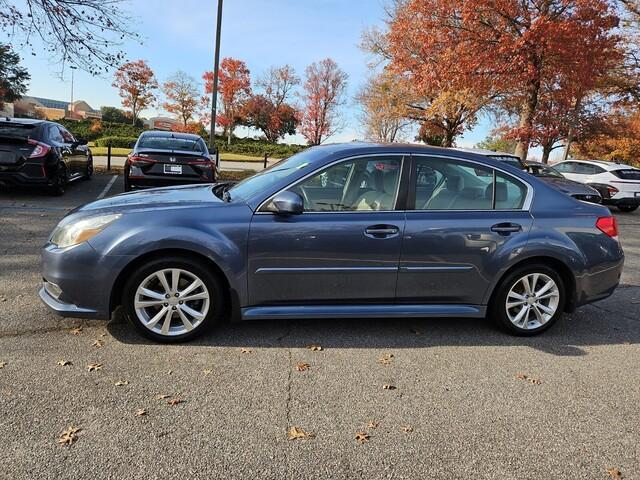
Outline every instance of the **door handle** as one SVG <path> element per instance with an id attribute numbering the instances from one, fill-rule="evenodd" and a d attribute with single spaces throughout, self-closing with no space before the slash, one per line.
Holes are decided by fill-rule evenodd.
<path id="1" fill-rule="evenodd" d="M 364 231 L 365 235 L 371 238 L 387 238 L 395 236 L 399 233 L 399 227 L 392 225 L 374 225 L 367 227 Z"/>
<path id="2" fill-rule="evenodd" d="M 518 224 L 512 223 L 499 223 L 491 227 L 491 231 L 498 233 L 502 235 L 508 235 L 512 233 L 516 233 L 522 231 L 522 226 Z"/>

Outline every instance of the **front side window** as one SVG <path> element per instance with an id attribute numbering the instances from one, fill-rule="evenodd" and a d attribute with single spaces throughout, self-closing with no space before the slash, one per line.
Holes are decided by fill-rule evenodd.
<path id="1" fill-rule="evenodd" d="M 414 174 L 416 179 L 415 210 L 500 210 L 521 209 L 525 201 L 527 190 L 525 185 L 513 178 L 489 167 L 470 163 L 460 160 L 440 158 L 416 157 Z"/>
<path id="2" fill-rule="evenodd" d="M 305 211 L 312 212 L 341 211 L 387 211 L 394 210 L 398 192 L 402 162 L 402 156 L 362 158 L 349 160 L 333 165 L 313 175 L 288 189 L 298 194 L 303 198 Z"/>

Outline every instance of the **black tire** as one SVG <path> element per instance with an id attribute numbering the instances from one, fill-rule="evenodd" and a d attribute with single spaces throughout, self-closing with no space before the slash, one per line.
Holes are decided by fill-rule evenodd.
<path id="1" fill-rule="evenodd" d="M 620 211 L 626 213 L 630 213 L 638 209 L 638 206 L 628 205 L 621 205 L 617 207 Z"/>
<path id="2" fill-rule="evenodd" d="M 513 335 L 522 336 L 532 336 L 540 333 L 546 330 L 555 324 L 563 313 L 566 302 L 566 287 L 560 275 L 553 269 L 547 265 L 541 263 L 539 264 L 529 264 L 516 269 L 503 278 L 496 289 L 489 306 L 489 313 L 491 318 L 504 330 Z M 507 296 L 512 288 L 525 276 L 536 273 L 546 275 L 555 282 L 559 295 L 557 307 L 553 316 L 540 326 L 526 329 L 516 325 L 509 318 L 506 306 Z"/>
<path id="3" fill-rule="evenodd" d="M 56 196 L 60 196 L 64 195 L 68 181 L 68 172 L 66 166 L 63 162 L 60 162 L 57 167 L 56 171 L 51 181 L 51 184 L 48 189 L 50 195 Z"/>
<path id="4" fill-rule="evenodd" d="M 93 175 L 94 171 L 93 159 L 91 155 L 90 155 L 87 160 L 87 164 L 85 176 L 83 176 L 83 180 L 87 181 L 91 179 Z"/>
<path id="5" fill-rule="evenodd" d="M 163 343 L 176 343 L 190 340 L 207 332 L 216 324 L 220 322 L 224 313 L 224 296 L 222 290 L 222 282 L 200 262 L 186 256 L 171 256 L 166 258 L 152 260 L 137 268 L 130 276 L 124 287 L 121 302 L 125 316 L 142 335 L 152 340 Z M 204 284 L 209 295 L 209 308 L 203 320 L 192 330 L 186 333 L 169 336 L 154 332 L 145 326 L 136 313 L 134 306 L 136 291 L 143 281 L 155 272 L 170 268 L 175 268 L 184 270 L 198 277 Z M 175 323 L 180 328 L 179 317 L 170 319 L 171 326 Z M 150 317 L 155 311 L 149 312 Z M 162 308 L 162 306 L 148 308 Z"/>
<path id="6" fill-rule="evenodd" d="M 130 184 L 129 179 L 127 174 L 125 174 L 124 177 L 124 192 L 128 192 L 132 191 L 132 188 Z"/>

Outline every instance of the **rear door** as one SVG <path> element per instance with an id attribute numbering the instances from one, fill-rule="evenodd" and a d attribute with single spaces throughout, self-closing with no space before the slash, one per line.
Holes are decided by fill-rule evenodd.
<path id="1" fill-rule="evenodd" d="M 412 183 L 409 188 L 409 201 L 398 276 L 397 303 L 459 304 L 481 305 L 491 281 L 516 249 L 525 245 L 533 220 L 526 208 L 530 198 L 528 185 L 510 175 L 473 162 L 443 157 L 427 156 L 413 156 Z"/>
<path id="2" fill-rule="evenodd" d="M 66 160 L 70 175 L 72 178 L 86 174 L 87 160 L 87 152 L 80 147 L 79 143 L 70 132 L 60 125 L 56 125 L 60 132 L 62 139 L 62 143 L 61 147 L 63 151 L 63 155 Z"/>

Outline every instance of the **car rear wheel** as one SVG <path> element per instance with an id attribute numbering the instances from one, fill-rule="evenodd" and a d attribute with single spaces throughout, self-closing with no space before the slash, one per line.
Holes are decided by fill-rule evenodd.
<path id="1" fill-rule="evenodd" d="M 222 318 L 223 306 L 223 298 L 220 281 L 198 262 L 186 257 L 171 257 L 166 259 L 154 260 L 138 268 L 130 277 L 124 288 L 122 302 L 125 314 L 131 323 L 145 336 L 156 341 L 171 343 L 189 340 L 205 332 Z"/>
<path id="2" fill-rule="evenodd" d="M 622 205 L 617 208 L 622 212 L 629 213 L 634 211 L 638 209 L 638 206 L 630 205 Z"/>
<path id="3" fill-rule="evenodd" d="M 87 160 L 86 173 L 84 177 L 82 178 L 85 180 L 91 180 L 92 176 L 93 176 L 94 170 L 93 160 L 92 156 L 89 156 Z"/>
<path id="4" fill-rule="evenodd" d="M 60 162 L 57 167 L 56 171 L 52 179 L 49 188 L 49 194 L 56 196 L 62 196 L 65 192 L 68 181 L 68 172 L 66 167 L 64 163 Z"/>
<path id="5" fill-rule="evenodd" d="M 566 290 L 561 277 L 551 268 L 543 264 L 537 264 L 527 266 L 517 269 L 511 273 L 501 282 L 490 306 L 491 315 L 504 329 L 513 334 L 523 336 L 529 336 L 537 334 L 551 327 L 562 314 L 566 299 L 565 295 Z"/>

